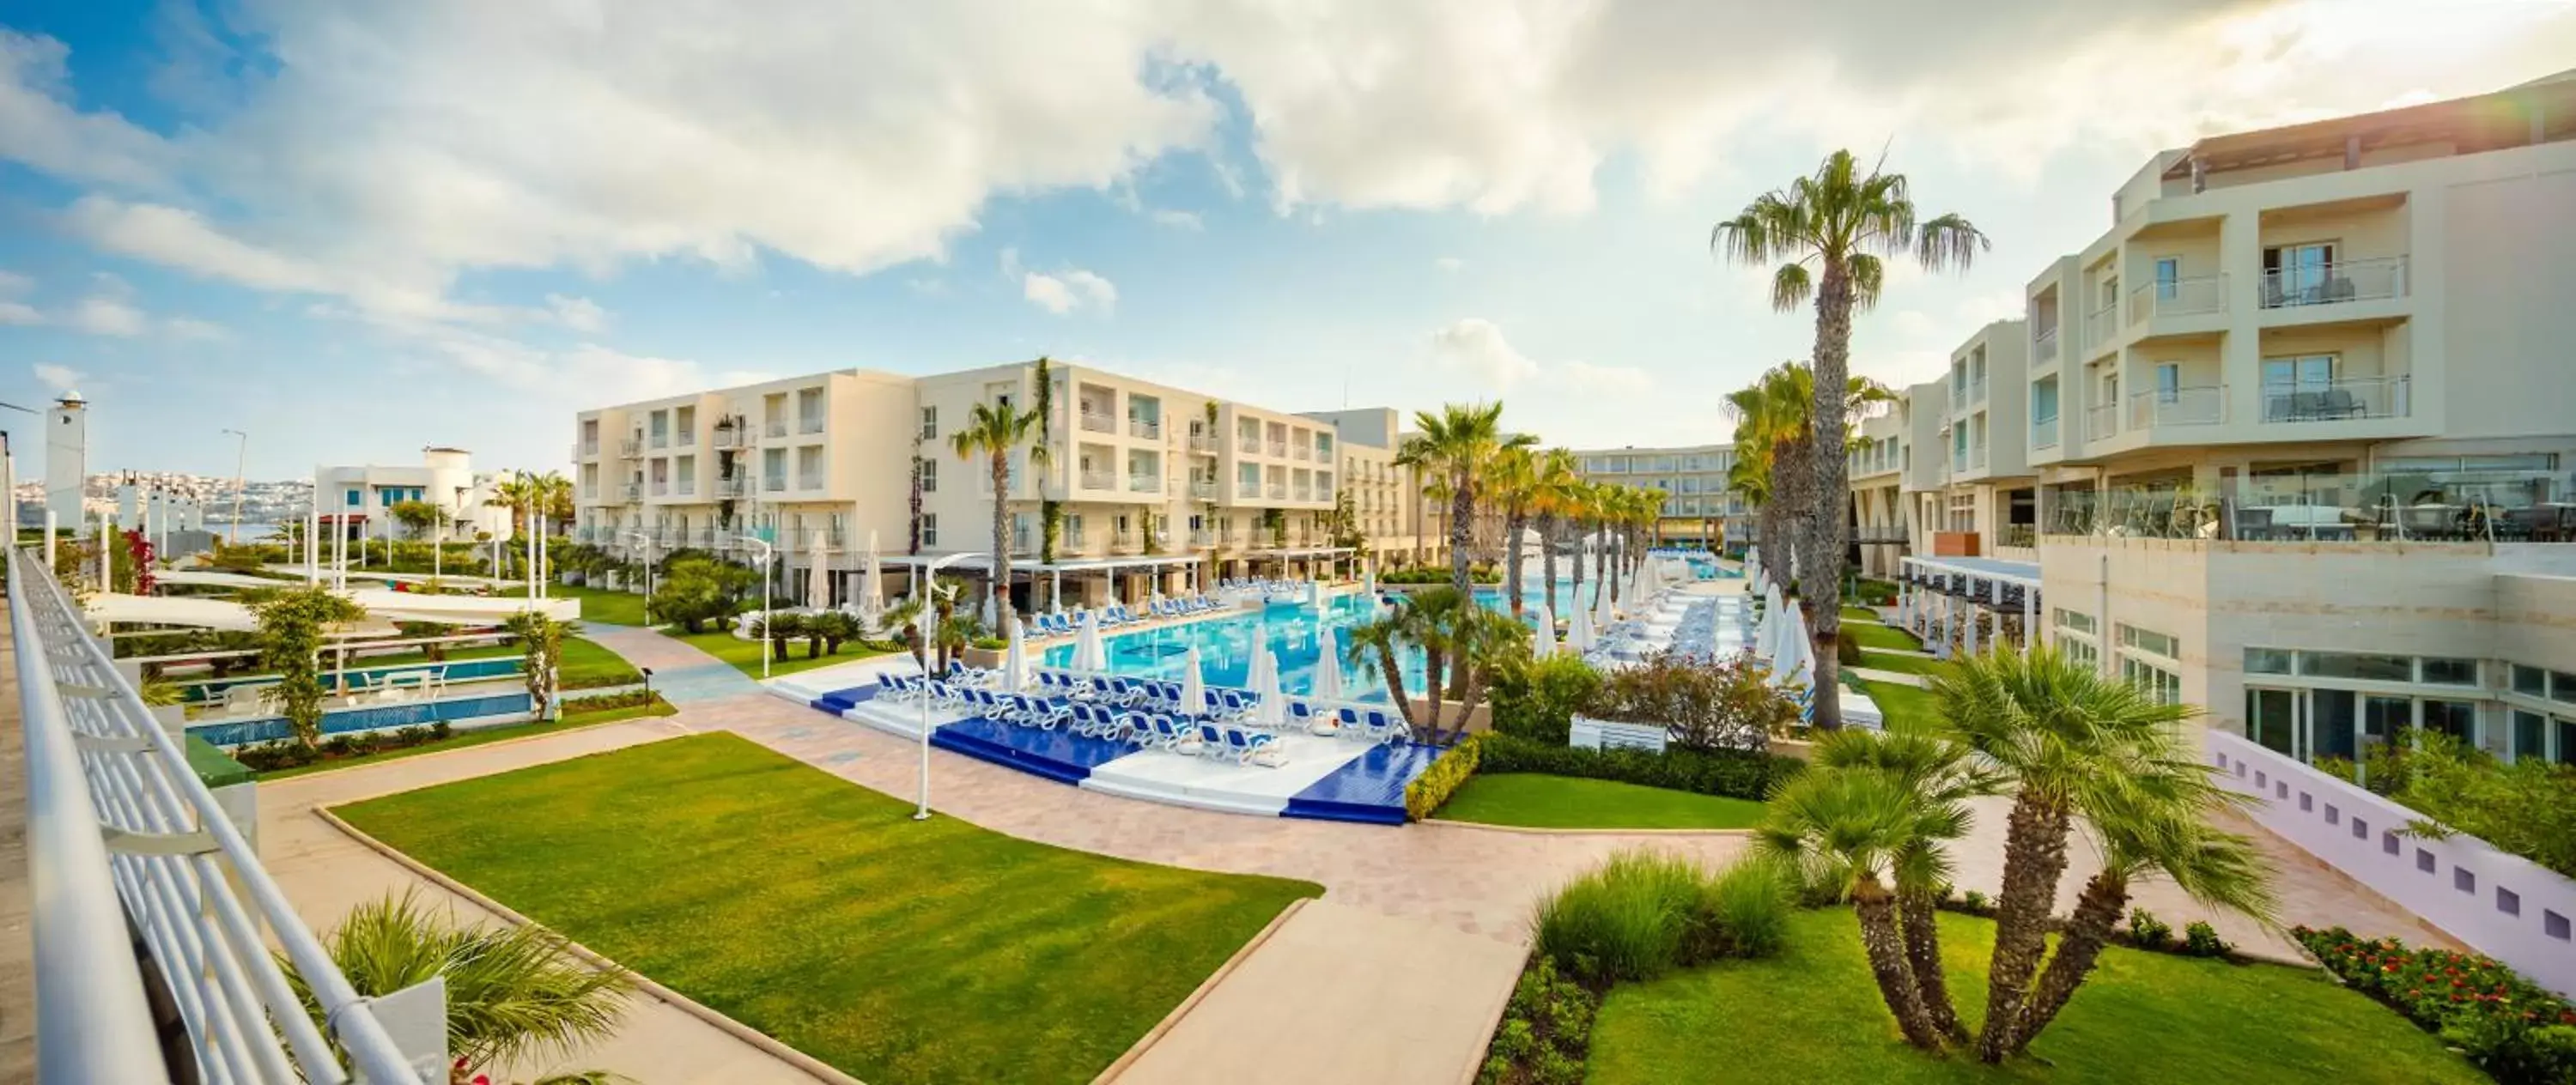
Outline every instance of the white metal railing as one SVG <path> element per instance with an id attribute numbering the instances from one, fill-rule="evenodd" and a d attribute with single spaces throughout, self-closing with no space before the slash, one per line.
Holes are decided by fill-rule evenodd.
<path id="1" fill-rule="evenodd" d="M 2092 311 L 2086 318 L 2086 346 L 2088 350 L 2098 350 L 2116 339 L 2120 329 L 2118 304 L 2114 301 Z"/>
<path id="2" fill-rule="evenodd" d="M 769 438 L 782 438 L 787 436 L 787 421 L 782 417 L 767 419 L 764 424 L 764 435 Z"/>
<path id="3" fill-rule="evenodd" d="M 2086 417 L 2085 440 L 2098 440 L 2115 435 L 2119 430 L 2119 405 L 2115 402 L 2097 404 L 2089 408 Z"/>
<path id="4" fill-rule="evenodd" d="M 1082 488 L 1094 490 L 1114 490 L 1116 486 L 1114 476 L 1106 472 L 1084 471 L 1080 476 Z"/>
<path id="5" fill-rule="evenodd" d="M 367 1082 L 425 1085 L 431 1078 L 415 1066 L 436 1064 L 436 1080 L 445 1080 L 443 1041 L 414 1063 L 343 975 L 213 794 L 188 765 L 180 734 L 157 721 L 54 581 L 29 555 L 13 549 L 7 556 L 17 671 L 26 739 L 27 851 L 35 997 L 37 1081 L 46 1084 L 171 1081 L 135 952 L 148 954 L 188 1037 L 187 1049 L 167 1048 L 170 1057 L 194 1059 L 181 1075 L 198 1081 L 339 1084 L 353 1080 L 334 1052 L 334 1041 Z M 331 1029 L 316 1027 L 263 938 L 264 929 L 303 979 Z"/>
<path id="6" fill-rule="evenodd" d="M 726 477 L 720 477 L 714 484 L 714 496 L 722 498 L 741 498 L 749 492 L 749 477 L 745 474 L 737 474 Z"/>
<path id="7" fill-rule="evenodd" d="M 2222 274 L 2143 284 L 2130 293 L 2128 319 L 2132 323 L 2143 322 L 2159 316 L 2197 315 L 2224 312 L 2227 307 L 2227 277 Z"/>
<path id="8" fill-rule="evenodd" d="M 2133 393 L 2130 398 L 2129 428 L 2146 429 L 2160 426 L 2221 424 L 2225 419 L 2226 389 L 2224 385 L 2205 385 Z"/>
<path id="9" fill-rule="evenodd" d="M 627 502 L 634 502 L 642 499 L 642 486 L 638 483 L 627 483 L 622 488 L 622 497 Z"/>
<path id="10" fill-rule="evenodd" d="M 2410 417 L 2411 379 L 2402 375 L 2390 377 L 2366 377 L 2263 385 L 2263 423 L 2297 423 Z"/>
<path id="11" fill-rule="evenodd" d="M 1130 418 L 1128 426 L 1130 436 L 1147 439 L 1159 439 L 1161 435 L 1161 428 L 1158 420 L 1139 418 Z"/>
<path id="12" fill-rule="evenodd" d="M 632 437 L 621 440 L 619 447 L 621 458 L 637 458 L 641 451 L 641 442 L 637 439 Z"/>
<path id="13" fill-rule="evenodd" d="M 798 426 L 800 434 L 819 434 L 825 429 L 825 419 L 820 416 L 800 416 Z"/>
<path id="14" fill-rule="evenodd" d="M 1288 487 L 1283 484 L 1275 484 L 1268 485 L 1267 492 L 1268 497 L 1273 500 L 1285 500 L 1288 495 Z"/>
<path id="15" fill-rule="evenodd" d="M 1146 493 L 1158 491 L 1161 487 L 1158 476 L 1146 474 L 1130 474 L 1128 481 L 1128 488 L 1130 492 Z"/>
<path id="16" fill-rule="evenodd" d="M 742 448 L 744 439 L 743 427 L 731 426 L 720 426 L 715 430 L 712 443 L 713 447 L 721 450 Z"/>
<path id="17" fill-rule="evenodd" d="M 2058 416 L 2052 415 L 2042 419 L 2035 420 L 2032 425 L 2032 448 L 2054 448 L 2060 444 L 2060 424 Z"/>
<path id="18" fill-rule="evenodd" d="M 1212 454 L 1218 452 L 1218 445 L 1214 438 L 1200 434 L 1193 434 L 1188 439 L 1188 446 L 1191 451 Z"/>
<path id="19" fill-rule="evenodd" d="M 2053 361 L 2058 357 L 2059 333 L 2057 328 L 2051 327 L 2038 332 L 2033 342 L 2033 354 L 2034 364 L 2046 364 Z"/>
<path id="20" fill-rule="evenodd" d="M 2407 295 L 2408 257 L 2393 257 L 2342 261 L 2321 265 L 2293 266 L 2263 273 L 2259 302 L 2265 309 L 2389 299 Z"/>
<path id="21" fill-rule="evenodd" d="M 1107 412 L 1086 408 L 1080 411 L 1080 427 L 1087 431 L 1107 433 L 1114 433 L 1116 429 L 1114 418 Z"/>

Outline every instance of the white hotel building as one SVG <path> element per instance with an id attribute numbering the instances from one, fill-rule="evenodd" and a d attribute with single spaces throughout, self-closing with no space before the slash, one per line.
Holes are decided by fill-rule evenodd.
<path id="1" fill-rule="evenodd" d="M 575 418 L 576 539 L 640 554 L 689 547 L 745 559 L 770 546 L 798 591 L 817 551 L 829 571 L 834 602 L 845 599 L 872 537 L 898 592 L 905 559 L 990 551 L 993 483 L 985 457 L 959 458 L 949 441 L 978 403 L 1033 405 L 1039 369 L 1033 361 L 927 376 L 848 370 L 594 409 Z M 1417 553 L 1418 507 L 1400 498 L 1412 473 L 1393 466 L 1396 413 L 1385 409 L 1304 414 L 1277 411 L 1081 366 L 1050 364 L 1051 410 L 1044 427 L 1050 463 L 1031 471 L 1025 447 L 1010 457 L 1008 534 L 1019 604 L 1043 607 L 1060 585 L 1067 606 L 1183 590 L 1198 576 L 1297 571 L 1353 556 L 1330 533 L 1336 502 L 1347 494 L 1353 525 L 1372 551 L 1397 564 Z M 1061 511 L 1054 566 L 1040 567 L 1046 501 Z M 921 478 L 918 516 L 912 507 L 915 458 Z M 982 561 L 966 558 L 957 568 L 976 573 Z"/>
<path id="2" fill-rule="evenodd" d="M 2020 627 L 2210 712 L 2209 723 L 2296 758 L 2344 756 L 2417 727 L 2453 732 L 2504 756 L 2576 760 L 2576 304 L 2576 79 L 2563 77 L 2476 97 L 2211 139 L 2157 155 L 2112 197 L 2110 229 L 2029 280 L 2027 319 L 1990 325 L 1960 344 L 1944 377 L 1910 388 L 1899 410 L 1863 423 L 1853 458 L 1854 518 L 1864 532 L 1902 530 L 1903 547 L 1863 546 L 1863 562 L 1884 573 L 1901 562 L 1927 628 L 1960 642 Z"/>

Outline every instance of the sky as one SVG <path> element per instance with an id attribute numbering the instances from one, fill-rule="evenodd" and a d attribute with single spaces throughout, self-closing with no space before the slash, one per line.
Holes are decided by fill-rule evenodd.
<path id="1" fill-rule="evenodd" d="M 1893 383 L 1924 381 L 1983 323 L 2019 315 L 2025 282 L 2109 228 L 2110 194 L 2155 152 L 2201 136 L 2494 90 L 2576 64 L 2576 0 L 1984 0 L 1976 5 L 1750 0 L 954 0 L 940 4 L 766 0 L 448 0 L 444 2 L 0 0 L 0 401 L 32 407 L 75 388 L 93 404 L 91 467 L 231 474 L 240 429 L 254 478 L 303 477 L 318 463 L 412 463 L 429 444 L 468 447 L 481 467 L 565 468 L 579 408 L 850 366 L 922 374 L 1046 355 L 1286 410 L 1502 399 L 1510 426 L 1575 448 L 1723 441 L 1722 395 L 1811 348 L 1813 316 L 1770 309 L 1766 269 L 1729 267 L 1709 251 L 1709 227 L 1845 146 L 1906 174 L 1923 214 L 1962 213 L 1992 240 L 1964 274 L 1898 267 L 1854 335 L 1854 369 Z"/>

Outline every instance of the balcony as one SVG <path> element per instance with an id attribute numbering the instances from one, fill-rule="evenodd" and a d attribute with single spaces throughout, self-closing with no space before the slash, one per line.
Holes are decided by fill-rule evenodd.
<path id="1" fill-rule="evenodd" d="M 639 458 L 642 450 L 642 444 L 639 438 L 631 437 L 620 441 L 619 452 L 621 458 L 630 459 Z"/>
<path id="2" fill-rule="evenodd" d="M 2282 424 L 2410 417 L 2411 377 L 2402 375 L 2391 377 L 2370 377 L 2265 385 L 2262 394 L 2263 424 Z"/>
<path id="3" fill-rule="evenodd" d="M 684 448 L 693 448 L 696 444 L 696 435 L 692 429 L 678 429 L 675 434 L 675 442 L 677 447 Z"/>
<path id="4" fill-rule="evenodd" d="M 2263 542 L 2521 541 L 2564 543 L 2576 538 L 2576 518 L 2568 503 L 2576 480 L 2557 472 L 2482 470 L 2432 472 L 2398 470 L 2376 472 L 2267 474 L 2224 478 L 2215 497 L 2180 494 L 2170 489 L 2116 487 L 2106 491 L 2066 491 L 2046 495 L 2049 534 Z"/>
<path id="5" fill-rule="evenodd" d="M 797 490 L 806 492 L 817 491 L 824 489 L 824 481 L 821 475 L 800 474 L 797 479 Z"/>
<path id="6" fill-rule="evenodd" d="M 767 419 L 764 425 L 764 433 L 767 438 L 784 438 L 788 434 L 787 422 L 784 417 Z"/>
<path id="7" fill-rule="evenodd" d="M 674 492 L 677 496 L 686 497 L 695 497 L 696 489 L 693 478 L 683 477 L 677 481 Z"/>
<path id="8" fill-rule="evenodd" d="M 1128 421 L 1128 432 L 1131 437 L 1158 441 L 1162 436 L 1159 420 L 1131 417 Z"/>
<path id="9" fill-rule="evenodd" d="M 1969 470 L 1985 470 L 1988 465 L 1988 452 L 1985 446 L 1981 443 L 1971 449 L 1967 465 Z"/>
<path id="10" fill-rule="evenodd" d="M 2118 305 L 2114 302 L 2088 313 L 2085 324 L 2086 334 L 2085 342 L 2087 350 L 2097 352 L 2105 348 L 2115 341 L 2120 331 Z"/>
<path id="11" fill-rule="evenodd" d="M 575 447 L 574 458 L 578 459 L 596 457 L 599 453 L 599 447 L 596 441 L 576 443 Z"/>
<path id="12" fill-rule="evenodd" d="M 764 492 L 773 493 L 784 493 L 786 488 L 786 479 L 784 475 L 769 475 L 762 480 L 762 488 Z"/>
<path id="13" fill-rule="evenodd" d="M 2287 268 L 2266 272 L 2262 277 L 2259 303 L 2264 310 L 2392 299 L 2407 296 L 2408 257 L 2399 256 Z"/>
<path id="14" fill-rule="evenodd" d="M 1293 500 L 1304 502 L 1314 500 L 1312 488 L 1308 486 L 1298 486 L 1293 489 Z"/>
<path id="15" fill-rule="evenodd" d="M 668 496 L 669 490 L 668 481 L 656 479 L 651 483 L 650 492 L 651 496 L 658 497 Z"/>
<path id="16" fill-rule="evenodd" d="M 2033 449 L 2058 448 L 2060 441 L 2059 417 L 2053 415 L 2045 418 L 2034 420 L 2031 429 Z"/>
<path id="17" fill-rule="evenodd" d="M 823 433 L 825 427 L 825 419 L 820 416 L 803 416 L 798 419 L 798 433 L 807 435 Z"/>
<path id="18" fill-rule="evenodd" d="M 1287 454 L 1287 443 L 1283 440 L 1272 440 L 1267 443 L 1267 454 L 1274 458 L 1285 458 Z"/>
<path id="19" fill-rule="evenodd" d="M 2195 316 L 2226 312 L 2227 306 L 2227 278 L 2224 274 L 2180 279 L 2143 285 L 2132 291 L 2129 298 L 2128 321 L 2133 324 L 2144 323 L 2160 317 Z"/>
<path id="20" fill-rule="evenodd" d="M 732 426 L 720 426 L 715 429 L 711 446 L 718 450 L 735 450 L 744 447 L 744 433 L 742 427 Z"/>
<path id="21" fill-rule="evenodd" d="M 1161 491 L 1161 482 L 1159 476 L 1147 474 L 1131 474 L 1128 479 L 1128 491 L 1134 493 L 1154 493 Z"/>
<path id="22" fill-rule="evenodd" d="M 670 441 L 668 433 L 658 431 L 651 434 L 649 444 L 652 449 L 663 449 L 669 447 Z"/>
<path id="23" fill-rule="evenodd" d="M 1094 490 L 1116 490 L 1116 480 L 1110 473 L 1097 471 L 1082 471 L 1080 475 L 1080 484 L 1083 489 Z"/>
<path id="24" fill-rule="evenodd" d="M 1216 543 L 1216 537 L 1214 533 L 1206 530 L 1195 530 L 1188 533 L 1188 545 L 1193 548 L 1203 549 L 1213 547 Z"/>
<path id="25" fill-rule="evenodd" d="M 1215 438 L 1201 434 L 1192 434 L 1188 439 L 1188 447 L 1191 452 L 1213 456 L 1219 451 L 1218 444 Z"/>
<path id="26" fill-rule="evenodd" d="M 1189 492 L 1192 497 L 1204 500 L 1212 500 L 1217 496 L 1218 490 L 1217 484 L 1211 480 L 1193 480 L 1189 485 Z"/>
<path id="27" fill-rule="evenodd" d="M 721 477 L 716 480 L 712 489 L 713 496 L 723 499 L 735 499 L 747 496 L 750 490 L 748 475 L 736 475 L 728 477 Z"/>
<path id="28" fill-rule="evenodd" d="M 620 490 L 623 501 L 627 503 L 634 503 L 642 500 L 642 483 L 629 483 L 623 485 Z"/>
<path id="29" fill-rule="evenodd" d="M 1293 459 L 1305 461 L 1313 459 L 1311 447 L 1301 444 L 1297 444 L 1292 447 Z"/>
<path id="30" fill-rule="evenodd" d="M 1273 483 L 1267 487 L 1267 497 L 1272 500 L 1284 500 L 1288 498 L 1289 488 L 1283 483 Z"/>
<path id="31" fill-rule="evenodd" d="M 2085 440 L 2103 440 L 2119 433 L 2119 403 L 2098 404 L 2088 409 Z"/>
<path id="32" fill-rule="evenodd" d="M 2034 365 L 2045 365 L 2054 362 L 2058 356 L 2058 329 L 2053 327 L 2039 331 L 2033 341 L 2032 356 Z"/>
<path id="33" fill-rule="evenodd" d="M 2181 425 L 2215 425 L 2225 422 L 2226 390 L 2225 385 L 2202 385 L 2136 393 L 2130 396 L 2129 427 L 2134 430 Z"/>
<path id="34" fill-rule="evenodd" d="M 1104 433 L 1116 433 L 1116 419 L 1106 411 L 1085 407 L 1080 412 L 1080 428 L 1086 431 Z"/>
<path id="35" fill-rule="evenodd" d="M 1969 404 L 1981 404 L 1986 402 L 1988 392 L 1987 381 L 1983 376 L 1979 376 L 1969 386 L 1968 400 Z"/>

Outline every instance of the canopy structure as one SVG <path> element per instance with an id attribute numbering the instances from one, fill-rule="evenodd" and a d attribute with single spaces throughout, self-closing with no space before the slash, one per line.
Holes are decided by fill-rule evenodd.
<path id="1" fill-rule="evenodd" d="M 496 625 L 531 607 L 527 599 L 427 594 L 360 588 L 344 594 L 367 611 L 368 620 L 360 628 L 391 632 L 395 621 L 485 626 Z M 84 607 L 91 619 L 105 622 L 180 626 L 230 631 L 253 631 L 257 626 L 249 608 L 242 603 L 220 598 L 153 596 L 101 593 L 91 596 Z M 534 600 L 535 609 L 561 621 L 579 619 L 579 600 Z M 259 586 L 278 587 L 281 582 L 261 581 Z"/>
<path id="2" fill-rule="evenodd" d="M 1053 580 L 1049 599 L 1061 599 L 1063 577 L 1092 575 L 1111 576 L 1124 572 L 1155 573 L 1177 568 L 1194 573 L 1206 563 L 1206 555 L 1191 553 L 1173 554 L 1110 556 L 1066 559 L 1050 562 L 1014 558 L 1011 563 L 1012 581 L 1036 584 L 1042 576 Z M 890 554 L 874 560 L 877 565 L 907 568 L 916 578 L 920 569 L 945 560 L 942 571 L 989 577 L 994 566 L 989 556 L 978 554 L 952 558 L 941 554 Z"/>
<path id="3" fill-rule="evenodd" d="M 2042 592 L 2041 570 L 2037 563 L 1973 557 L 1905 557 L 1899 573 L 1898 623 L 1923 637 L 1937 658 L 1948 658 L 1954 646 L 1973 655 L 1982 641 L 1989 644 L 2006 639 L 2005 616 L 2018 613 L 2023 641 L 2036 639 Z"/>

